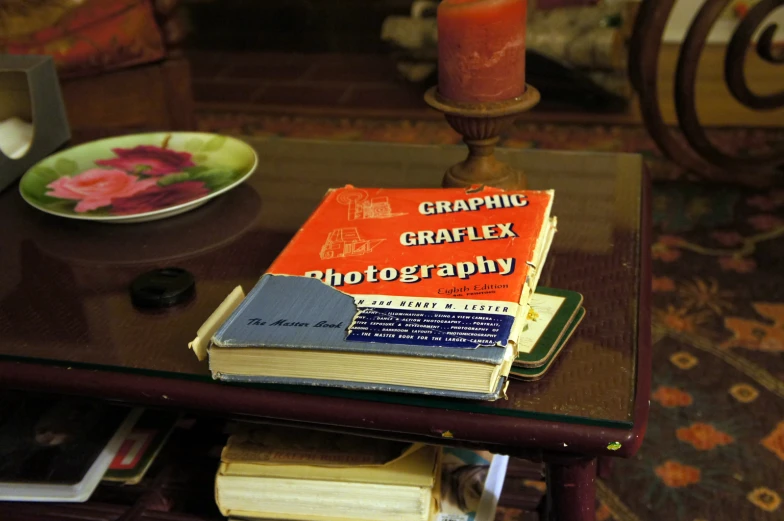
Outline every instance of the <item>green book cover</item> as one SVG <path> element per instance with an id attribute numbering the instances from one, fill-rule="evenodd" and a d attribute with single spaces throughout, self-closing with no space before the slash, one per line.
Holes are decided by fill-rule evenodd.
<path id="1" fill-rule="evenodd" d="M 145 409 L 135 426 L 126 437 L 120 449 L 103 477 L 104 481 L 120 482 L 129 485 L 136 484 L 140 482 L 165 444 L 181 417 L 179 413 L 168 411 Z"/>
<path id="2" fill-rule="evenodd" d="M 531 310 L 524 329 L 518 339 L 518 356 L 513 365 L 521 367 L 539 367 L 546 363 L 554 352 L 562 344 L 562 337 L 576 317 L 578 310 L 582 307 L 583 297 L 580 293 L 572 291 L 548 288 L 539 286 L 532 298 L 530 304 Z"/>
<path id="3" fill-rule="evenodd" d="M 510 378 L 530 381 L 539 379 L 547 372 L 574 331 L 585 315 L 585 309 L 580 307 L 572 320 L 563 331 L 559 338 L 558 342 L 554 345 L 548 357 L 544 360 L 543 364 L 537 367 L 527 367 L 513 366 L 510 372 Z"/>

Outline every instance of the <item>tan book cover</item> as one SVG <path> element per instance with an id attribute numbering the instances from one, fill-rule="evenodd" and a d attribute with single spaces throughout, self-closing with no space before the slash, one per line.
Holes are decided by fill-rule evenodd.
<path id="1" fill-rule="evenodd" d="M 312 521 L 334 521 L 338 519 L 361 521 L 365 519 L 424 520 L 435 511 L 441 467 L 441 449 L 434 446 L 368 438 L 351 435 L 269 426 L 262 427 L 244 426 L 231 436 L 222 453 L 222 461 L 216 477 L 215 489 L 216 501 L 223 515 L 244 518 L 308 519 Z"/>
<path id="2" fill-rule="evenodd" d="M 231 436 L 222 453 L 218 476 L 257 477 L 416 486 L 431 486 L 439 469 L 440 451 L 437 447 L 333 433 L 322 433 L 306 430 L 275 427 L 266 427 L 260 429 L 246 428 Z"/>
<path id="3" fill-rule="evenodd" d="M 346 466 L 375 466 L 387 464 L 417 450 L 421 445 L 404 442 L 368 438 L 354 435 L 335 433 L 319 433 L 311 430 L 274 426 L 255 427 L 251 426 L 240 426 L 235 433 L 231 435 L 221 454 L 221 460 L 225 463 L 235 462 L 279 465 L 283 464 L 312 465 L 335 467 Z"/>

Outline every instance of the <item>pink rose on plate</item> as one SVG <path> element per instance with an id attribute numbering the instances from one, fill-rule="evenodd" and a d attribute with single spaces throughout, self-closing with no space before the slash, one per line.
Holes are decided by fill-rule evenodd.
<path id="1" fill-rule="evenodd" d="M 113 213 L 119 215 L 127 215 L 145 213 L 171 207 L 195 200 L 209 193 L 208 189 L 202 181 L 186 181 L 161 187 L 157 185 L 135 195 L 113 201 Z"/>
<path id="2" fill-rule="evenodd" d="M 129 172 L 151 176 L 161 176 L 181 172 L 184 168 L 196 166 L 189 152 L 181 152 L 150 145 L 140 145 L 130 149 L 116 148 L 112 150 L 118 157 L 110 159 L 95 160 L 95 163 L 102 166 L 112 167 Z"/>
<path id="3" fill-rule="evenodd" d="M 47 187 L 50 191 L 45 194 L 51 197 L 80 201 L 75 208 L 76 212 L 82 213 L 102 207 L 110 205 L 114 199 L 131 196 L 147 189 L 156 184 L 155 179 L 142 180 L 121 170 L 107 169 L 91 169 L 71 177 L 64 176 L 50 183 Z"/>

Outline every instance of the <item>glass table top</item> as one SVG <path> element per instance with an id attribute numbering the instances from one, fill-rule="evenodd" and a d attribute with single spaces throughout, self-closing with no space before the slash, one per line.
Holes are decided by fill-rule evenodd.
<path id="1" fill-rule="evenodd" d="M 137 371 L 169 378 L 211 380 L 206 362 L 199 362 L 187 346 L 204 320 L 237 284 L 248 291 L 316 206 L 328 188 L 345 185 L 385 187 L 438 187 L 445 168 L 464 157 L 465 149 L 457 146 L 427 146 L 248 138 L 259 154 L 259 168 L 247 183 L 193 211 L 164 220 L 137 224 L 105 224 L 67 220 L 44 214 L 26 205 L 13 185 L 0 194 L 0 357 L 69 365 L 85 365 L 110 370 Z M 550 371 L 538 382 L 511 382 L 507 399 L 494 402 L 470 402 L 391 394 L 288 388 L 293 392 L 318 393 L 408 404 L 618 426 L 631 425 L 636 379 L 636 360 L 640 306 L 642 162 L 639 156 L 500 149 L 498 157 L 527 172 L 530 188 L 555 190 L 554 212 L 560 225 L 539 284 L 582 292 L 587 315 Z M 128 286 L 135 277 L 147 270 L 170 266 L 182 267 L 196 277 L 196 297 L 187 304 L 161 312 L 144 312 L 132 307 Z"/>

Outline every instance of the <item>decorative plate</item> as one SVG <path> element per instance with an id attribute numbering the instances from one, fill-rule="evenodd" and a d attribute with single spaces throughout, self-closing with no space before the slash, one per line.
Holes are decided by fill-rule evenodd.
<path id="1" fill-rule="evenodd" d="M 67 149 L 42 160 L 25 173 L 20 182 L 20 192 L 25 201 L 41 211 L 67 218 L 128 223 L 160 219 L 188 211 L 237 186 L 252 174 L 257 164 L 256 152 L 247 144 L 229 136 L 191 132 L 169 132 L 130 135 L 99 140 Z"/>

